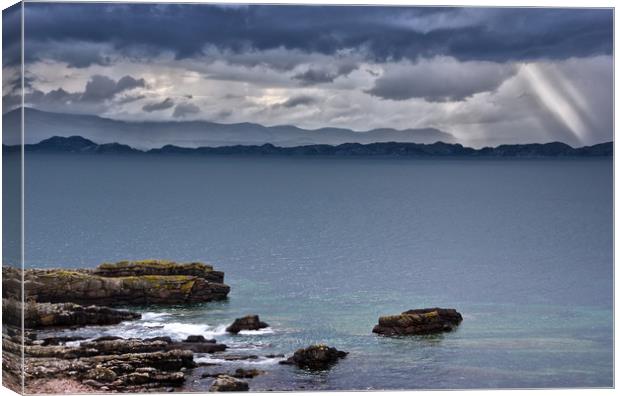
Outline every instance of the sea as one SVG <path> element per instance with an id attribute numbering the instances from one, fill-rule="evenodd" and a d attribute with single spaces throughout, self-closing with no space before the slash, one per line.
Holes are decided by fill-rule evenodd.
<path id="1" fill-rule="evenodd" d="M 179 340 L 197 333 L 229 345 L 227 353 L 257 355 L 255 359 L 231 362 L 212 355 L 196 355 L 197 362 L 217 364 L 189 372 L 184 390 L 205 391 L 214 379 L 201 377 L 201 370 L 233 371 L 237 368 L 257 368 L 266 372 L 249 381 L 251 390 L 366 390 L 613 387 L 613 162 L 610 158 L 488 159 L 443 159 L 320 157 L 245 157 L 162 155 L 100 155 L 25 153 L 25 266 L 39 268 L 92 268 L 104 262 L 150 258 L 205 262 L 224 272 L 231 291 L 228 300 L 194 305 L 127 307 L 143 313 L 142 320 L 111 326 L 47 332 L 52 335 L 147 337 L 168 336 Z M 380 316 L 434 306 L 456 308 L 465 318 L 456 331 L 431 336 L 383 337 L 370 332 Z M 313 372 L 277 364 L 280 359 L 265 356 L 290 353 L 314 343 L 324 343 L 350 353 L 327 371 Z M 224 329 L 237 317 L 257 313 L 270 327 L 229 336 Z"/>

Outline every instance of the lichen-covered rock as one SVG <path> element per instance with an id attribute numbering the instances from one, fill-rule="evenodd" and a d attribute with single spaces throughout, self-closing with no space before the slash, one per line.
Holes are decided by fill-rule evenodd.
<path id="1" fill-rule="evenodd" d="M 105 263 L 98 266 L 93 272 L 96 275 L 107 277 L 123 277 L 134 276 L 157 275 L 161 276 L 176 275 L 184 275 L 200 277 L 212 282 L 223 283 L 224 279 L 224 273 L 219 271 L 215 271 L 211 265 L 197 262 L 187 263 L 176 263 L 171 261 L 161 260 L 141 260 L 139 261 L 123 261 L 115 263 Z"/>
<path id="2" fill-rule="evenodd" d="M 109 368 L 101 367 L 96 367 L 85 374 L 86 379 L 91 379 L 99 382 L 100 383 L 109 383 L 115 381 L 118 377 L 114 371 Z"/>
<path id="3" fill-rule="evenodd" d="M 422 335 L 451 331 L 462 322 L 462 315 L 454 309 L 434 308 L 425 308 L 406 311 L 399 315 L 383 316 L 379 318 L 379 323 L 371 330 L 375 333 L 388 336 L 413 335 Z"/>
<path id="4" fill-rule="evenodd" d="M 289 358 L 283 361 L 280 361 L 280 364 L 296 365 L 296 367 L 314 370 L 325 370 L 342 358 L 346 357 L 349 352 L 340 351 L 335 348 L 324 345 L 312 345 L 306 348 L 299 349 Z"/>
<path id="5" fill-rule="evenodd" d="M 215 271 L 211 267 L 201 263 L 179 264 L 172 262 L 150 260 L 146 261 L 124 262 L 113 264 L 103 264 L 94 270 L 53 269 L 49 270 L 28 270 L 24 271 L 26 298 L 41 302 L 72 302 L 84 305 L 92 304 L 113 306 L 120 305 L 175 304 L 212 301 L 226 298 L 230 290 L 229 286 L 223 283 L 223 273 Z"/>
<path id="6" fill-rule="evenodd" d="M 140 319 L 141 314 L 125 310 L 120 310 L 99 306 L 84 306 L 73 303 L 41 303 L 29 302 L 24 305 L 24 324 L 26 328 L 56 327 L 69 326 L 100 325 L 108 325 L 117 324 L 123 321 Z M 3 298 L 3 310 L 16 310 L 21 309 L 22 303 Z"/>
<path id="7" fill-rule="evenodd" d="M 228 375 L 219 375 L 214 381 L 210 387 L 208 391 L 215 392 L 224 392 L 228 391 L 232 392 L 245 391 L 249 391 L 249 386 L 247 382 L 238 379 Z"/>
<path id="8" fill-rule="evenodd" d="M 230 333 L 236 334 L 243 330 L 257 330 L 269 327 L 267 323 L 260 321 L 259 316 L 257 315 L 249 315 L 244 317 L 235 319 L 235 320 L 231 325 L 226 328 L 226 331 Z"/>

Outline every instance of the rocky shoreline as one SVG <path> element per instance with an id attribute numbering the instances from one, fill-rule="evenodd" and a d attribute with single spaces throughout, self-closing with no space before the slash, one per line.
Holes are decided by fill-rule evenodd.
<path id="1" fill-rule="evenodd" d="M 224 283 L 224 273 L 202 263 L 179 263 L 157 260 L 143 260 L 103 264 L 94 269 L 21 270 L 3 266 L 3 366 L 5 385 L 19 391 L 23 350 L 26 393 L 56 393 L 181 391 L 189 376 L 200 366 L 204 367 L 200 378 L 213 378 L 209 391 L 245 391 L 250 389 L 248 380 L 266 373 L 262 370 L 237 368 L 233 371 L 222 371 L 218 364 L 204 362 L 194 356 L 210 356 L 219 361 L 255 361 L 259 359 L 280 359 L 279 364 L 296 366 L 299 370 L 325 371 L 349 354 L 326 345 L 312 345 L 297 350 L 288 357 L 284 355 L 239 355 L 227 352 L 227 345 L 199 334 L 191 335 L 182 340 L 164 336 L 145 338 L 131 338 L 108 336 L 88 339 L 75 335 L 45 336 L 50 329 L 78 329 L 84 326 L 112 326 L 123 322 L 141 320 L 141 314 L 118 306 L 155 305 L 176 305 L 226 299 L 231 288 Z M 431 308 L 404 312 L 400 315 L 381 317 L 372 332 L 387 336 L 427 334 L 453 330 L 463 318 L 453 309 Z M 269 327 L 255 314 L 236 319 L 226 330 L 228 334 L 235 335 L 242 331 L 255 331 Z M 24 281 L 25 305 L 21 303 L 21 277 Z M 22 335 L 22 319 L 25 329 Z"/>

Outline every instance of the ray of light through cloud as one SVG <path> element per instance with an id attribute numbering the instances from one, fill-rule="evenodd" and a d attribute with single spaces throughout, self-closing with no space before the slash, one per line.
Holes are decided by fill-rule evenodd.
<path id="1" fill-rule="evenodd" d="M 564 124 L 573 136 L 582 144 L 587 141 L 588 135 L 588 128 L 575 104 L 582 103 L 585 107 L 585 102 L 581 99 L 575 89 L 571 87 L 570 92 L 577 98 L 570 100 L 566 94 L 566 88 L 570 83 L 559 74 L 554 75 L 557 79 L 563 82 L 563 85 L 555 85 L 545 71 L 539 64 L 529 63 L 522 66 L 521 71 L 531 90 L 543 106 L 559 121 Z"/>

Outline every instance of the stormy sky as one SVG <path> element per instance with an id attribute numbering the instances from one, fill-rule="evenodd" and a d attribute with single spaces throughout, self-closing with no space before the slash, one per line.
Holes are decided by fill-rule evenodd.
<path id="1" fill-rule="evenodd" d="M 400 129 L 433 127 L 452 134 L 463 144 L 476 147 L 509 143 L 563 141 L 577 147 L 611 140 L 613 136 L 613 13 L 607 9 L 481 8 L 202 5 L 162 4 L 63 4 L 25 3 L 25 105 L 53 112 L 92 114 L 123 120 L 206 120 L 224 123 L 251 122 L 266 125 L 294 125 L 304 128 L 338 127 L 359 130 L 386 127 Z M 19 63 L 9 61 L 19 58 L 19 40 L 4 40 L 3 113 L 19 104 L 18 88 Z M 4 14 L 4 27 L 19 20 L 11 12 Z"/>

